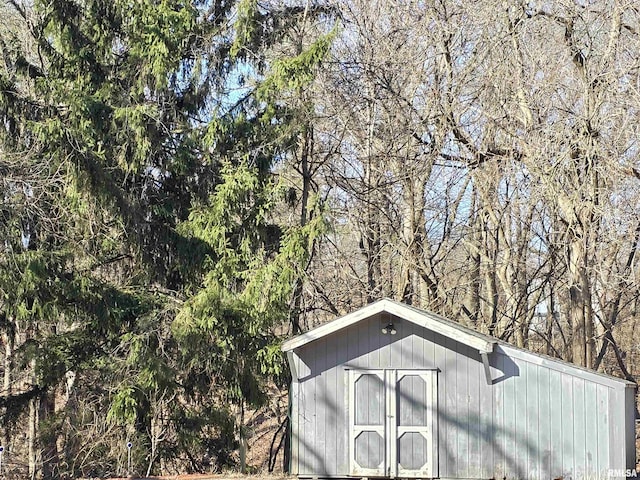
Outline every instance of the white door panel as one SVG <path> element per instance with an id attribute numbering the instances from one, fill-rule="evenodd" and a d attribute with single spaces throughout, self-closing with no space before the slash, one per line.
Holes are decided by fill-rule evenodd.
<path id="1" fill-rule="evenodd" d="M 436 371 L 430 370 L 349 370 L 350 463 L 352 475 L 416 478 L 429 478 L 437 476 L 437 464 L 435 438 L 437 396 L 436 395 Z"/>
<path id="2" fill-rule="evenodd" d="M 366 476 L 384 476 L 386 465 L 385 427 L 386 423 L 386 400 L 384 370 L 362 372 L 350 371 L 350 397 L 350 439 L 351 453 L 350 458 L 352 474 Z"/>

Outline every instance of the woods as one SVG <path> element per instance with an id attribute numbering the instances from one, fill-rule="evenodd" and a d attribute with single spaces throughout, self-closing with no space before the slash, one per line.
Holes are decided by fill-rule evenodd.
<path id="1" fill-rule="evenodd" d="M 385 296 L 439 313 L 475 329 L 523 347 L 636 382 L 640 363 L 637 248 L 640 240 L 640 166 L 638 162 L 640 99 L 640 13 L 631 0 L 534 2 L 370 1 L 240 1 L 2 0 L 0 34 L 0 332 L 3 344 L 0 441 L 5 448 L 3 467 L 23 478 L 64 478 L 126 474 L 128 441 L 136 470 L 142 474 L 214 471 L 244 467 L 262 417 L 274 422 L 265 435 L 275 447 L 283 441 L 288 369 L 279 347 L 284 339 Z"/>

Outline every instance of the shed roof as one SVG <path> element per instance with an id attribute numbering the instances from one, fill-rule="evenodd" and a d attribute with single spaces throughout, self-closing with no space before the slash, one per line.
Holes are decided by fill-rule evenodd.
<path id="1" fill-rule="evenodd" d="M 408 305 L 385 298 L 337 319 L 322 325 L 287 341 L 282 346 L 283 351 L 291 351 L 304 345 L 341 330 L 379 313 L 385 312 L 396 316 L 455 340 L 477 350 L 482 353 L 488 353 L 492 352 L 497 339 L 480 333 L 454 322 L 434 313 L 418 309 Z"/>
<path id="2" fill-rule="evenodd" d="M 488 354 L 494 351 L 496 345 L 508 348 L 512 353 L 520 352 L 520 356 L 526 356 L 526 360 L 550 366 L 554 365 L 561 371 L 583 372 L 596 378 L 606 379 L 609 384 L 624 384 L 629 387 L 636 387 L 634 383 L 624 379 L 605 374 L 555 358 L 546 355 L 525 350 L 493 337 L 475 331 L 435 313 L 419 309 L 390 299 L 384 298 L 344 316 L 315 328 L 305 333 L 290 339 L 283 343 L 282 348 L 283 352 L 290 352 L 309 343 L 339 331 L 380 313 L 388 313 L 457 341 L 477 350 L 482 354 Z"/>

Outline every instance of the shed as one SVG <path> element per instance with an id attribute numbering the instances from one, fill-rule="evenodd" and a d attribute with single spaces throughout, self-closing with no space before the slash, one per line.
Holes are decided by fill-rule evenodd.
<path id="1" fill-rule="evenodd" d="M 567 479 L 624 477 L 635 465 L 635 384 L 516 347 L 431 313 L 386 298 L 285 342 L 282 348 L 287 354 L 293 380 L 290 391 L 291 441 L 291 473 L 303 478 L 358 477 L 490 479 Z"/>

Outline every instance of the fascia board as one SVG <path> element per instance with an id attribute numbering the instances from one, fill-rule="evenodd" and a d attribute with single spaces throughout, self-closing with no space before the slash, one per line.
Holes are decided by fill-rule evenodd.
<path id="1" fill-rule="evenodd" d="M 492 353 L 495 342 L 487 339 L 484 335 L 469 333 L 457 327 L 444 322 L 426 312 L 422 313 L 410 308 L 405 307 L 395 302 L 387 302 L 385 311 L 404 319 L 408 320 L 418 325 L 464 344 L 477 350 L 482 353 Z"/>
<path id="2" fill-rule="evenodd" d="M 377 314 L 384 310 L 384 304 L 385 300 L 381 300 L 333 321 L 329 322 L 284 342 L 281 348 L 284 352 L 296 349 L 308 343 L 348 327 L 366 318 Z"/>
<path id="3" fill-rule="evenodd" d="M 492 353 L 495 342 L 490 341 L 483 335 L 475 335 L 443 322 L 438 318 L 387 299 L 383 299 L 345 316 L 316 328 L 283 343 L 282 350 L 286 352 L 300 347 L 308 343 L 348 327 L 364 319 L 382 312 L 387 312 L 401 318 L 455 340 L 484 353 Z"/>

